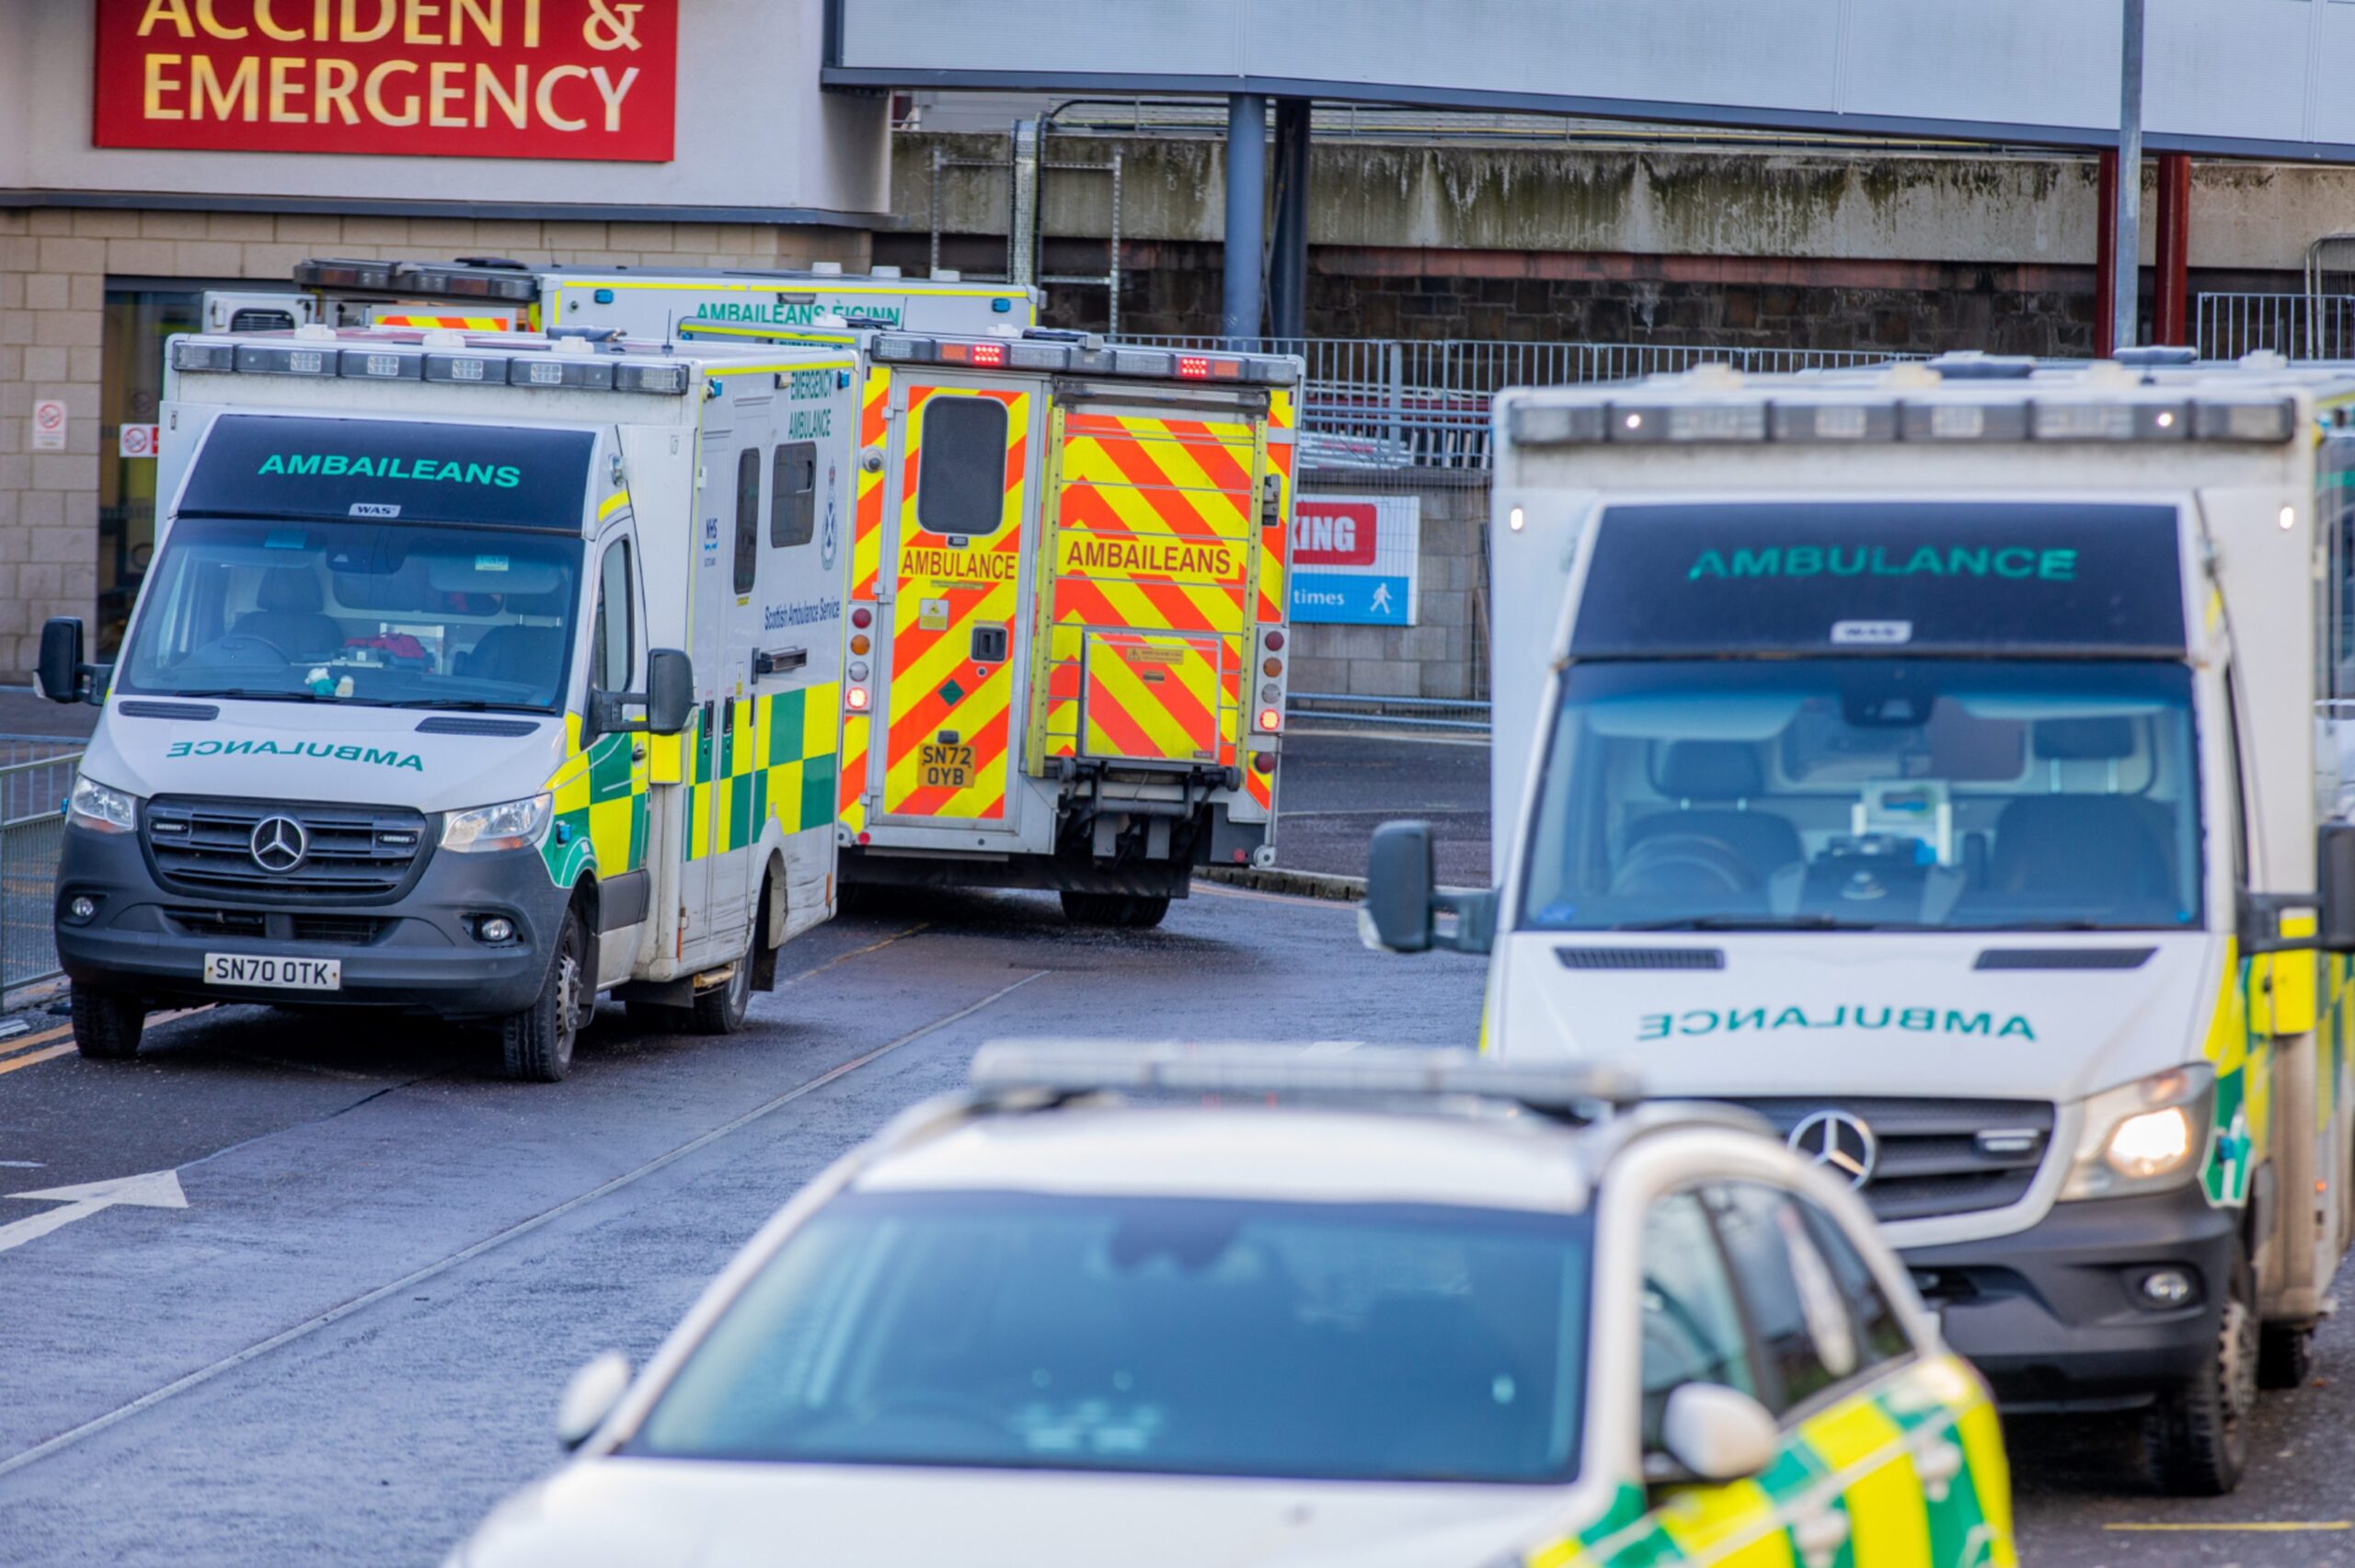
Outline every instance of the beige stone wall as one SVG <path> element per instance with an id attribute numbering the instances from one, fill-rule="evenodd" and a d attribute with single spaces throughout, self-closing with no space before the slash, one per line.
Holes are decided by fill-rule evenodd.
<path id="1" fill-rule="evenodd" d="M 865 231 L 709 223 L 616 223 L 0 208 L 0 679 L 18 679 L 34 662 L 40 627 L 50 615 L 95 616 L 100 455 L 112 462 L 116 435 L 99 425 L 104 297 L 109 278 L 284 281 L 297 262 L 319 255 L 445 260 L 459 255 L 499 255 L 528 263 L 797 269 L 824 259 L 864 269 L 870 244 Z M 52 397 L 69 407 L 68 450 L 37 454 L 30 450 L 32 404 Z"/>

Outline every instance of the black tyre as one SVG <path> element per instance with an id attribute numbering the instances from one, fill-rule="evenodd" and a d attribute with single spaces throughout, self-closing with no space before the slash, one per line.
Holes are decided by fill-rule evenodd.
<path id="1" fill-rule="evenodd" d="M 737 962 L 728 980 L 697 993 L 694 1002 L 693 1020 L 695 1033 L 707 1036 L 724 1036 L 738 1032 L 746 1021 L 752 987 L 753 966 L 750 953 Z"/>
<path id="2" fill-rule="evenodd" d="M 105 1059 L 127 1059 L 136 1056 L 141 1042 L 147 1006 L 144 999 L 123 992 L 90 989 L 76 985 L 71 991 L 72 1029 L 77 1048 L 84 1058 Z"/>
<path id="3" fill-rule="evenodd" d="M 1064 891 L 1060 895 L 1066 918 L 1074 924 L 1139 929 L 1158 926 L 1166 917 L 1171 899 L 1166 896 L 1145 896 Z"/>
<path id="4" fill-rule="evenodd" d="M 512 1080 L 546 1082 L 560 1082 L 570 1071 L 579 1028 L 594 1001 L 593 979 L 589 970 L 589 944 L 577 911 L 568 911 L 558 931 L 541 992 L 528 1008 L 500 1021 L 502 1075 Z"/>
<path id="5" fill-rule="evenodd" d="M 2313 1333 L 2312 1327 L 2285 1324 L 2268 1324 L 2261 1333 L 2257 1379 L 2261 1390 L 2286 1390 L 2303 1387 L 2312 1379 L 2314 1369 Z"/>
<path id="6" fill-rule="evenodd" d="M 2142 1437 L 2144 1459 L 2153 1485 L 2165 1495 L 2217 1497 L 2234 1491 L 2246 1467 L 2251 1445 L 2251 1426 L 2258 1389 L 2261 1333 L 2254 1304 L 2254 1283 L 2246 1259 L 2236 1262 L 2219 1322 L 2215 1350 L 2202 1372 L 2188 1384 L 2165 1393 L 2144 1416 Z"/>

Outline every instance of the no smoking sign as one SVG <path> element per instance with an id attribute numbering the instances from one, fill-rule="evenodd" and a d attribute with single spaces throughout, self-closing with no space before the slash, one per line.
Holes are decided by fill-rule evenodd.
<path id="1" fill-rule="evenodd" d="M 62 400 L 39 400 L 33 405 L 31 447 L 35 451 L 62 451 L 65 449 L 68 417 L 67 405 Z"/>

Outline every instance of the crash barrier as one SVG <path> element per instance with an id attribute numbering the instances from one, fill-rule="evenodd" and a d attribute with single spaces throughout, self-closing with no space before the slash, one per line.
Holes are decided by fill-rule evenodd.
<path id="1" fill-rule="evenodd" d="M 1298 436 L 1302 463 L 1323 469 L 1428 468 L 1486 471 L 1489 466 L 1489 404 L 1494 393 L 1516 385 L 1550 385 L 1636 378 L 1715 363 L 1759 373 L 1841 367 L 1922 357 L 1877 351 L 1611 343 L 1553 343 L 1497 340 L 1287 338 L 1229 340 L 1212 336 L 1123 335 L 1120 342 L 1191 349 L 1228 349 L 1299 356 L 1308 367 Z"/>
<path id="2" fill-rule="evenodd" d="M 2232 360 L 2252 352 L 2273 351 L 2294 360 L 2343 360 L 2355 358 L 2355 295 L 2332 294 L 2219 292 L 2196 296 L 2193 341 L 2203 359 Z"/>
<path id="3" fill-rule="evenodd" d="M 1487 735 L 1490 728 L 1490 704 L 1484 701 L 1365 696 L 1292 692 L 1287 698 L 1287 717 L 1293 722 L 1326 722 L 1405 727 Z"/>
<path id="4" fill-rule="evenodd" d="M 82 755 L 82 742 L 73 738 L 0 735 L 0 997 L 60 974 L 53 943 L 51 905 L 63 824 L 63 807 Z"/>

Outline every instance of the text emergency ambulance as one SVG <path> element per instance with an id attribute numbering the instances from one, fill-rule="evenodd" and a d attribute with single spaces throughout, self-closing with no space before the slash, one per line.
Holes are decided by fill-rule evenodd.
<path id="1" fill-rule="evenodd" d="M 827 348 L 693 349 L 309 326 L 287 334 L 182 337 L 171 342 L 162 423 L 160 548 L 114 667 L 83 666 L 79 622 L 52 621 L 43 634 L 41 682 L 52 698 L 104 704 L 69 805 L 53 915 L 84 1053 L 132 1055 L 149 1006 L 201 1001 L 390 1007 L 497 1023 L 511 1076 L 560 1079 L 600 990 L 648 1006 L 688 1010 L 706 1033 L 741 1024 L 751 990 L 774 984 L 775 946 L 833 913 L 842 604 L 857 395 L 852 357 Z"/>
<path id="2" fill-rule="evenodd" d="M 827 263 L 807 271 L 556 266 L 478 258 L 444 263 L 319 258 L 296 265 L 293 279 L 305 295 L 228 292 L 208 296 L 207 324 L 227 326 L 236 319 L 227 303 L 267 315 L 293 306 L 324 324 L 541 332 L 560 327 L 612 326 L 630 338 L 663 341 L 689 322 L 790 330 L 834 318 L 855 318 L 879 327 L 982 333 L 1000 326 L 1018 330 L 1035 324 L 1043 296 L 1034 286 L 965 280 L 954 271 L 910 280 L 889 267 L 853 275 Z"/>
<path id="3" fill-rule="evenodd" d="M 866 361 L 845 671 L 841 820 L 845 883 L 1055 888 L 1073 921 L 1127 926 L 1156 925 L 1200 864 L 1269 864 L 1273 854 L 1278 768 L 1290 658 L 1285 584 L 1300 361 L 1280 356 L 1108 346 L 1093 336 L 1035 327 L 1018 336 L 981 338 L 834 330 L 817 337 L 859 345 Z M 752 328 L 688 326 L 688 339 L 772 336 Z"/>
<path id="4" fill-rule="evenodd" d="M 1492 948 L 1486 1045 L 1509 1058 L 1561 1054 L 1638 1069 L 1656 1093 L 1740 1100 L 1863 1191 L 1959 1348 L 2020 1408 L 2145 1409 L 2144 1450 L 2156 1482 L 2177 1494 L 2229 1491 L 2244 1471 L 2257 1387 L 2296 1387 L 2349 1232 L 2349 966 L 2355 941 L 2355 837 L 2336 822 L 2338 750 L 2316 745 L 2316 704 L 2345 682 L 2355 374 L 2264 364 L 2051 367 L 1961 356 L 1926 367 L 1746 379 L 1722 368 L 1610 387 L 1512 392 L 1499 399 L 1494 542 L 1498 892 L 1430 897 L 1428 829 L 1396 824 L 1376 838 L 1369 924 L 1387 946 L 1428 946 L 1433 904 L 1457 910 L 1454 944 Z"/>

